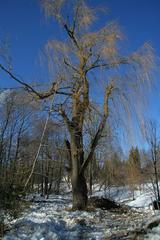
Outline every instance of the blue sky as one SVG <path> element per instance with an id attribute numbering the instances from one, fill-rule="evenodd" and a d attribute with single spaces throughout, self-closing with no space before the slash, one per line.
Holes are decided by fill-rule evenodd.
<path id="1" fill-rule="evenodd" d="M 0 37 L 1 39 L 6 37 L 10 39 L 11 45 L 11 53 L 13 60 L 13 64 L 16 72 L 25 77 L 26 80 L 38 76 L 38 57 L 42 48 L 48 39 L 56 37 L 62 33 L 54 22 L 46 21 L 38 0 L 0 0 Z M 159 42 L 160 34 L 160 29 L 159 25 L 160 21 L 160 0 L 88 0 L 89 4 L 93 6 L 100 5 L 109 8 L 108 16 L 102 15 L 100 18 L 100 25 L 102 25 L 109 20 L 114 20 L 118 21 L 126 37 L 126 48 L 133 50 L 140 46 L 146 41 L 151 42 L 158 55 L 160 55 L 160 46 Z M 5 77 L 0 84 L 0 86 L 12 84 L 12 80 L 6 84 Z"/>
<path id="2" fill-rule="evenodd" d="M 6 36 L 10 39 L 12 47 L 12 55 L 17 72 L 27 71 L 30 76 L 34 71 L 34 65 L 36 64 L 36 60 L 40 50 L 48 39 L 57 35 L 60 31 L 53 22 L 47 22 L 40 7 L 38 0 L 0 0 L 0 37 L 2 38 Z M 159 42 L 160 34 L 160 14 L 159 16 L 160 8 L 160 0 L 88 0 L 89 3 L 94 6 L 97 5 L 109 7 L 109 13 L 106 17 L 103 14 L 99 22 L 103 25 L 108 19 L 118 21 L 127 38 L 127 47 L 134 49 L 143 44 L 144 41 L 150 41 L 159 54 L 160 52 L 160 46 Z"/>
<path id="3" fill-rule="evenodd" d="M 48 39 L 60 37 L 62 36 L 62 32 L 53 21 L 47 21 L 41 8 L 38 0 L 0 0 L 0 40 L 7 37 L 10 41 L 11 45 L 11 54 L 13 61 L 14 71 L 26 81 L 31 81 L 39 78 L 42 73 L 39 67 L 39 62 L 38 60 L 40 52 Z M 139 47 L 146 41 L 150 42 L 155 49 L 156 53 L 160 56 L 160 1 L 158 0 L 88 0 L 89 4 L 94 7 L 98 5 L 102 6 L 106 6 L 109 10 L 107 15 L 101 14 L 99 24 L 101 26 L 109 20 L 117 20 L 126 38 L 126 42 L 124 46 L 131 51 L 135 50 Z M 153 96 L 151 101 L 150 112 L 151 117 L 160 118 L 160 100 L 159 96 L 157 97 Z M 15 85 L 15 83 L 0 71 L 0 87 L 11 87 Z"/>

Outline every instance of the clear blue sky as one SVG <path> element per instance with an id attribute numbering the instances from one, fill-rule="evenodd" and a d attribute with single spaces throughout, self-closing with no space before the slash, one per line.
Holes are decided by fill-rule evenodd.
<path id="1" fill-rule="evenodd" d="M 62 32 L 53 21 L 46 21 L 38 0 L 0 0 L 0 39 L 7 37 L 10 39 L 11 45 L 11 53 L 15 72 L 19 75 L 23 77 L 24 80 L 30 81 L 40 76 L 40 73 L 38 61 L 38 57 L 42 48 L 49 38 L 56 38 L 62 34 Z M 146 41 L 151 42 L 157 53 L 160 57 L 160 0 L 88 0 L 89 4 L 93 6 L 99 5 L 109 7 L 109 12 L 107 16 L 103 15 L 100 19 L 100 26 L 107 22 L 107 20 L 117 20 L 123 31 L 126 37 L 126 47 L 130 50 L 135 50 Z M 9 87 L 14 85 L 13 80 L 7 78 L 4 74 L 0 73 L 0 87 Z M 153 106 L 151 106 L 151 115 L 155 115 L 156 118 L 160 117 L 160 103 L 153 97 Z"/>
<path id="2" fill-rule="evenodd" d="M 38 56 L 48 38 L 54 37 L 61 33 L 57 26 L 51 22 L 47 22 L 40 7 L 38 0 L 0 0 L 0 38 L 7 36 L 10 40 L 12 47 L 12 52 L 13 61 L 16 72 L 25 77 L 25 79 L 30 78 L 33 76 L 37 76 Z M 87 0 L 92 5 L 99 5 L 109 7 L 109 13 L 107 17 L 101 17 L 100 22 L 102 25 L 109 19 L 117 20 L 122 28 L 127 38 L 126 45 L 127 43 L 127 48 L 135 50 L 138 47 L 143 44 L 144 41 L 150 41 L 156 50 L 158 55 L 160 55 L 160 1 L 158 0 Z M 0 80 L 4 82 L 5 78 Z"/>

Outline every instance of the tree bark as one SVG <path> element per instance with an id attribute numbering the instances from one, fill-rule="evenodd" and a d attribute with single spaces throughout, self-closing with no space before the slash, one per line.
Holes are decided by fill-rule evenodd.
<path id="1" fill-rule="evenodd" d="M 71 158 L 72 162 L 71 177 L 72 190 L 73 202 L 73 210 L 82 210 L 86 209 L 88 200 L 88 193 L 86 181 L 85 177 L 84 172 L 80 172 L 81 167 L 84 161 L 83 142 L 82 128 L 78 128 L 80 127 L 74 122 L 75 129 L 72 131 L 71 138 Z"/>
<path id="2" fill-rule="evenodd" d="M 86 209 L 88 201 L 88 193 L 86 181 L 84 174 L 77 175 L 77 176 L 74 174 L 72 174 L 71 178 L 72 188 L 73 204 L 73 210 L 82 210 Z"/>

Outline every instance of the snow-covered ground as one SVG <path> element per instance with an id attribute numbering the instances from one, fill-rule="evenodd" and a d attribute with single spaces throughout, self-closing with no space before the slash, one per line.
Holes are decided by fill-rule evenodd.
<path id="1" fill-rule="evenodd" d="M 67 240 L 90 239 L 94 240 L 107 239 L 121 239 L 120 237 L 116 238 L 117 235 L 122 236 L 131 231 L 138 230 L 144 227 L 151 218 L 155 215 L 154 211 L 150 209 L 150 204 L 152 201 L 151 193 L 147 192 L 141 193 L 137 190 L 135 193 L 136 200 L 131 200 L 132 194 L 125 188 L 112 188 L 109 192 L 99 191 L 95 188 L 94 195 L 101 196 L 108 195 L 118 201 L 124 202 L 132 208 L 125 212 L 115 212 L 99 209 L 92 211 L 71 211 L 71 194 L 66 194 L 57 196 L 53 195 L 47 200 L 41 197 L 36 196 L 35 201 L 31 204 L 30 208 L 26 210 L 19 219 L 10 222 L 10 231 L 2 238 L 6 240 L 60 240 L 58 239 Z M 156 228 L 151 230 L 147 239 L 160 239 L 160 238 L 150 238 L 160 235 L 160 227 Z M 159 213 L 157 213 L 159 218 Z"/>

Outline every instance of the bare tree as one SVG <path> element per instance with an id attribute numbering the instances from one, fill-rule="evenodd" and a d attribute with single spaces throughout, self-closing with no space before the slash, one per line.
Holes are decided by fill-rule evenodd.
<path id="1" fill-rule="evenodd" d="M 93 158 L 95 150 L 103 133 L 109 114 L 109 107 L 111 96 L 118 94 L 117 89 L 123 92 L 129 93 L 127 89 L 124 85 L 123 76 L 117 77 L 117 73 L 121 73 L 125 71 L 118 71 L 122 67 L 127 69 L 127 74 L 131 73 L 130 77 L 136 86 L 140 79 L 142 84 L 144 80 L 148 75 L 153 66 L 154 58 L 152 49 L 147 43 L 139 50 L 128 56 L 121 53 L 118 46 L 119 41 L 122 39 L 122 35 L 117 24 L 112 22 L 108 24 L 99 30 L 90 31 L 91 24 L 96 20 L 95 11 L 86 5 L 85 1 L 81 0 L 74 1 L 58 0 L 42 0 L 42 5 L 47 15 L 55 18 L 64 31 L 66 39 L 64 41 L 50 40 L 46 46 L 46 55 L 48 56 L 50 73 L 54 68 L 54 74 L 51 76 L 55 79 L 49 91 L 41 92 L 37 91 L 33 87 L 17 78 L 9 69 L 0 64 L 0 68 L 8 74 L 16 81 L 21 84 L 31 93 L 40 99 L 44 99 L 54 94 L 61 94 L 59 101 L 58 113 L 62 118 L 67 128 L 69 136 L 71 161 L 71 177 L 73 200 L 73 209 L 85 209 L 88 201 L 87 192 L 87 186 L 85 176 L 85 170 Z M 96 132 L 89 145 L 90 149 L 86 157 L 84 153 L 84 137 L 83 132 L 85 115 L 91 103 L 91 91 L 95 88 L 93 74 L 95 73 L 97 77 L 103 70 L 105 77 L 103 82 L 104 86 L 103 111 L 102 109 L 101 118 L 97 127 Z M 111 77 L 110 73 L 112 70 L 116 75 Z M 101 83 L 100 78 L 98 83 Z"/>
<path id="2" fill-rule="evenodd" d="M 159 180 L 160 162 L 160 141 L 159 137 L 158 126 L 156 122 L 152 121 L 150 121 L 145 127 L 145 135 L 147 142 L 149 146 L 149 151 L 147 164 L 148 164 L 147 172 L 146 172 L 150 179 L 152 184 L 153 190 L 156 200 L 160 201 L 160 195 Z"/>
<path id="3" fill-rule="evenodd" d="M 64 155 L 65 149 L 63 143 L 64 135 L 62 126 L 60 124 L 50 120 L 48 123 L 48 127 L 46 130 L 44 138 L 42 143 L 42 147 L 38 158 L 36 166 L 34 170 L 34 175 L 38 175 L 37 181 L 36 179 L 34 183 L 38 184 L 40 179 L 41 185 L 41 194 L 48 197 L 51 192 L 54 192 L 58 194 L 60 191 L 60 185 L 62 180 L 64 169 L 65 153 Z M 34 131 L 35 141 L 37 138 L 37 143 L 39 142 L 44 123 L 44 119 L 39 119 L 34 126 L 33 133 Z"/>
<path id="4" fill-rule="evenodd" d="M 17 209 L 19 197 L 22 193 L 23 187 L 23 181 L 26 175 L 25 175 L 23 170 L 25 165 L 25 159 L 21 159 L 23 146 L 23 140 L 26 133 L 32 117 L 33 112 L 34 112 L 32 104 L 30 106 L 30 99 L 28 95 L 24 93 L 13 91 L 3 91 L 3 99 L 1 95 L 0 110 L 0 140 L 1 138 L 0 145 L 1 149 L 0 154 L 0 160 L 1 158 L 0 167 L 0 193 L 1 191 L 0 207 L 15 210 L 15 205 Z M 23 98 L 21 97 L 23 93 Z"/>

